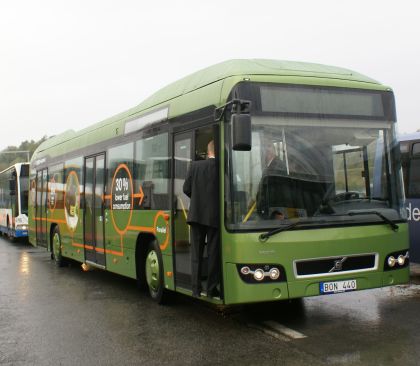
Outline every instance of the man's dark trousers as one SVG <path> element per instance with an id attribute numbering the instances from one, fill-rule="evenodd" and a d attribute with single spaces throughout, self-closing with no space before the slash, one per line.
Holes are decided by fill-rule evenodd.
<path id="1" fill-rule="evenodd" d="M 220 281 L 220 264 L 219 244 L 219 230 L 216 228 L 195 223 L 191 224 L 192 247 L 191 245 L 192 272 L 192 290 L 193 296 L 199 296 L 202 289 L 201 283 L 202 263 L 201 259 L 203 255 L 204 247 L 206 243 L 206 235 L 207 237 L 208 271 L 207 288 L 207 293 L 210 294 L 215 290 L 217 285 Z"/>

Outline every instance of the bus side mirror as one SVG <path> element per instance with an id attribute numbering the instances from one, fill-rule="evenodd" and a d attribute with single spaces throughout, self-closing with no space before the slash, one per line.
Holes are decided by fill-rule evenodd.
<path id="1" fill-rule="evenodd" d="M 238 151 L 250 151 L 252 143 L 251 132 L 251 118 L 250 114 L 241 114 L 235 113 L 231 115 L 232 138 L 232 146 L 233 150 Z"/>

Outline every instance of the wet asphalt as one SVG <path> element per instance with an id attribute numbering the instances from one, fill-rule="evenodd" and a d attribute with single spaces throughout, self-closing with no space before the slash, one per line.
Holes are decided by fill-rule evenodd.
<path id="1" fill-rule="evenodd" d="M 181 295 L 175 296 L 171 305 L 159 306 L 150 299 L 147 293 L 138 290 L 135 281 L 103 271 L 83 272 L 76 263 L 64 268 L 57 268 L 46 251 L 23 242 L 12 243 L 0 237 L 0 365 L 241 365 L 419 365 L 420 359 L 420 266 L 413 266 L 411 281 L 409 285 L 328 296 L 313 297 L 298 301 L 241 306 L 222 311 Z"/>

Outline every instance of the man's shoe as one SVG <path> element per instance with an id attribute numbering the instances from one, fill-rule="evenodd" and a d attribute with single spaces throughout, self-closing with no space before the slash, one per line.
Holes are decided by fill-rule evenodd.
<path id="1" fill-rule="evenodd" d="M 200 298 L 201 294 L 201 291 L 196 292 L 194 291 L 193 290 L 192 297 L 196 298 Z"/>
<path id="2" fill-rule="evenodd" d="M 211 290 L 208 293 L 208 297 L 216 298 L 220 298 L 220 293 L 217 288 L 215 288 Z"/>

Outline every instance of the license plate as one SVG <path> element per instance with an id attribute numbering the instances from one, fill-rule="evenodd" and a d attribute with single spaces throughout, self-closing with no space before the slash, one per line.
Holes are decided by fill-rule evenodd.
<path id="1" fill-rule="evenodd" d="M 323 294 L 329 294 L 353 291 L 357 289 L 357 281 L 355 280 L 345 280 L 345 281 L 323 282 L 320 283 L 320 293 Z"/>

